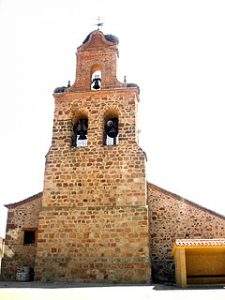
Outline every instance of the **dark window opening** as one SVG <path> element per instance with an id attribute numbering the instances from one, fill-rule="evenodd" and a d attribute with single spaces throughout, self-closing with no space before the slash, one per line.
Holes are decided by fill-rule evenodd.
<path id="1" fill-rule="evenodd" d="M 33 244 L 35 243 L 35 230 L 25 230 L 24 233 L 24 245 Z"/>
<path id="2" fill-rule="evenodd" d="M 118 118 L 116 117 L 111 117 L 113 118 L 108 118 L 105 120 L 104 133 L 104 145 L 117 145 L 118 143 Z"/>
<path id="3" fill-rule="evenodd" d="M 86 118 L 81 118 L 74 124 L 73 128 L 72 143 L 73 148 L 74 147 L 83 147 L 87 146 L 87 139 L 88 123 L 88 119 Z"/>

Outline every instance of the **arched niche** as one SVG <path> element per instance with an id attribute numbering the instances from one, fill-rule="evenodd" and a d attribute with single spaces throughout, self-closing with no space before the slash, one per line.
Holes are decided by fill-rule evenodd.
<path id="1" fill-rule="evenodd" d="M 91 90 L 99 90 L 101 89 L 102 81 L 102 69 L 101 65 L 97 64 L 96 64 L 92 66 L 90 73 L 90 84 Z"/>
<path id="2" fill-rule="evenodd" d="M 105 112 L 104 116 L 103 125 L 103 145 L 110 146 L 118 145 L 119 141 L 119 115 L 117 111 L 112 109 Z"/>
<path id="3" fill-rule="evenodd" d="M 78 148 L 82 147 L 86 147 L 88 142 L 88 116 L 87 114 L 82 112 L 79 112 L 75 114 L 73 123 L 72 128 L 72 134 L 71 143 L 72 147 Z"/>

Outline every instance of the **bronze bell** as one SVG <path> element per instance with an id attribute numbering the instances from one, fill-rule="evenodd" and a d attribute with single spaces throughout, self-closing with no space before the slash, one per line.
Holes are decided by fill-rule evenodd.
<path id="1" fill-rule="evenodd" d="M 116 118 L 112 118 L 110 119 L 106 122 L 106 126 L 105 130 L 107 135 L 111 138 L 115 138 L 118 134 L 118 119 Z"/>
<path id="2" fill-rule="evenodd" d="M 85 140 L 87 137 L 86 138 L 87 134 L 88 124 L 88 120 L 86 119 L 80 119 L 77 124 L 77 127 L 75 128 L 76 132 L 79 137 L 77 138 L 80 140 Z"/>
<path id="3" fill-rule="evenodd" d="M 83 133 L 79 135 L 78 140 L 86 140 L 87 138 L 85 134 Z"/>
<path id="4" fill-rule="evenodd" d="M 99 90 L 101 87 L 101 78 L 99 77 L 94 77 L 92 81 L 92 88 L 96 90 Z"/>

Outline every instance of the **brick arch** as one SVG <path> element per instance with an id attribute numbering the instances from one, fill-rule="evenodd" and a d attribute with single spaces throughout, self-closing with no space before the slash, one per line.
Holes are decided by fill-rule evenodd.
<path id="1" fill-rule="evenodd" d="M 77 121 L 82 118 L 87 118 L 89 121 L 89 114 L 87 110 L 85 109 L 81 109 L 83 110 L 75 110 L 73 113 L 72 118 L 72 122 L 73 124 Z"/>
<path id="2" fill-rule="evenodd" d="M 101 71 L 102 73 L 103 69 L 103 66 L 101 64 L 97 63 L 93 65 L 92 65 L 90 69 L 90 75 L 91 77 L 93 73 L 97 71 Z"/>
<path id="3" fill-rule="evenodd" d="M 90 118 L 89 113 L 87 109 L 83 109 L 79 110 L 77 109 L 73 109 L 73 105 L 72 108 L 72 114 L 70 128 L 72 134 L 74 124 L 80 119 L 83 118 L 87 118 L 88 120 L 88 126 L 89 128 L 89 124 Z"/>
<path id="4" fill-rule="evenodd" d="M 118 108 L 116 107 L 110 107 L 108 108 L 104 111 L 103 116 L 104 119 L 108 117 L 118 117 L 119 119 L 120 113 L 120 112 Z"/>

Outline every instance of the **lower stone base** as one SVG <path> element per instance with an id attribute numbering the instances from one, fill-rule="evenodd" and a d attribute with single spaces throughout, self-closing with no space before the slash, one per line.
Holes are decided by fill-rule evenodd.
<path id="1" fill-rule="evenodd" d="M 1 280 L 15 280 L 16 278 L 17 265 L 16 264 L 13 259 L 3 258 L 1 268 Z"/>
<path id="2" fill-rule="evenodd" d="M 47 259 L 41 263 L 46 267 L 40 269 L 36 268 L 36 280 L 45 281 L 59 281 L 82 282 L 94 282 L 117 283 L 148 283 L 150 278 L 149 267 L 149 262 L 144 259 L 140 259 L 98 258 L 90 258 L 74 260 L 73 258 L 69 257 L 58 257 L 54 259 Z"/>
<path id="3" fill-rule="evenodd" d="M 150 280 L 150 271 L 148 229 L 148 212 L 146 206 L 136 207 L 111 207 L 85 208 L 79 209 L 75 208 L 45 209 L 40 213 L 39 224 L 37 250 L 35 268 L 35 280 L 48 281 L 98 282 L 148 283 Z"/>
<path id="4" fill-rule="evenodd" d="M 174 263 L 172 259 L 165 259 L 163 260 L 153 259 L 151 260 L 152 276 L 152 281 L 155 283 L 175 283 L 175 267 Z"/>
<path id="5" fill-rule="evenodd" d="M 1 267 L 1 278 L 4 280 L 16 280 L 16 277 L 17 269 L 21 267 L 27 266 L 33 269 L 34 269 L 35 257 L 36 251 L 36 247 L 32 245 L 19 245 L 15 244 L 9 245 L 6 244 L 5 247 L 4 258 L 3 256 Z"/>

